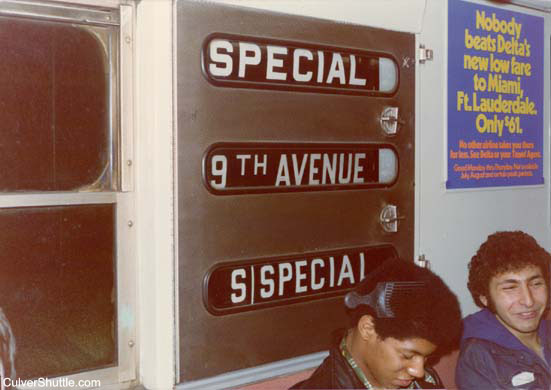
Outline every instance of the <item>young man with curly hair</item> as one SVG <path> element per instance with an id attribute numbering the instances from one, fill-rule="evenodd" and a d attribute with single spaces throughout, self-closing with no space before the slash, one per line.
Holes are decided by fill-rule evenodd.
<path id="1" fill-rule="evenodd" d="M 450 347 L 454 340 L 458 342 L 461 332 L 461 315 L 458 300 L 441 279 L 429 270 L 399 259 L 393 259 L 386 261 L 369 274 L 354 291 L 357 302 L 353 305 L 345 299 L 351 319 L 350 328 L 340 334 L 328 357 L 324 361 L 308 379 L 295 385 L 291 389 L 351 389 L 444 388 L 436 372 L 426 366 L 427 358 Z M 392 313 L 382 311 L 380 305 L 385 295 L 379 295 L 382 287 L 394 282 L 402 282 L 401 287 L 408 290 L 401 290 L 396 286 L 389 301 Z M 374 291 L 379 304 L 369 303 L 365 297 L 372 296 Z M 410 290 L 408 286 L 412 283 L 417 285 Z"/>
<path id="2" fill-rule="evenodd" d="M 470 390 L 493 389 L 551 389 L 551 322 L 544 319 L 549 307 L 549 292 L 551 255 L 540 246 L 534 238 L 523 232 L 498 232 L 489 236 L 470 261 L 468 287 L 475 302 L 482 310 L 467 317 L 464 322 L 464 331 L 461 344 L 461 351 L 456 370 L 456 381 L 460 389 Z"/>

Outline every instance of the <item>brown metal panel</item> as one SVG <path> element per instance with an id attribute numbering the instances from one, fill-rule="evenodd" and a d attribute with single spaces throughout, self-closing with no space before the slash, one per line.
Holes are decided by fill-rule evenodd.
<path id="1" fill-rule="evenodd" d="M 177 12 L 178 191 L 180 382 L 185 382 L 327 349 L 332 331 L 346 325 L 341 295 L 304 302 L 298 302 L 217 316 L 208 312 L 203 299 L 203 284 L 206 276 L 215 265 L 246 262 L 252 259 L 299 257 L 304 253 L 314 253 L 391 244 L 404 259 L 413 259 L 414 192 L 414 36 L 410 34 L 201 2 L 178 1 Z M 224 142 L 255 143 L 368 143 L 391 144 L 398 154 L 400 171 L 396 182 L 390 187 L 278 193 L 242 193 L 221 196 L 210 192 L 203 182 L 203 158 L 212 145 Z M 391 95 L 320 93 L 310 91 L 214 85 L 203 74 L 201 54 L 206 40 L 213 33 L 297 43 L 297 48 L 306 45 L 383 53 L 394 59 L 399 67 L 399 88 Z M 380 116 L 385 106 L 399 106 L 400 127 L 397 135 L 388 138 L 381 129 Z M 387 204 L 396 204 L 402 217 L 397 233 L 385 233 L 379 222 L 380 210 Z"/>

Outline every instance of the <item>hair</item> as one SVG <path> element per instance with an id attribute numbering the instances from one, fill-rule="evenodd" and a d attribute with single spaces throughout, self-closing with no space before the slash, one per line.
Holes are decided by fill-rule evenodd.
<path id="1" fill-rule="evenodd" d="M 549 286 L 550 278 L 549 268 L 551 264 L 551 255 L 542 248 L 533 237 L 521 231 L 501 231 L 490 235 L 484 243 L 482 243 L 476 254 L 471 259 L 469 265 L 469 274 L 468 287 L 475 303 L 480 307 L 486 307 L 481 301 L 479 296 L 486 296 L 491 302 L 489 295 L 489 287 L 491 279 L 495 276 L 508 272 L 520 270 L 530 266 L 536 266 L 541 270 L 547 286 Z"/>
<path id="2" fill-rule="evenodd" d="M 373 291 L 379 282 L 402 281 L 419 281 L 424 282 L 424 288 L 419 289 L 403 298 L 401 304 L 393 308 L 395 316 L 391 318 L 378 318 L 374 309 L 367 305 L 361 305 L 349 312 L 352 321 L 351 325 L 355 327 L 362 316 L 367 314 L 373 317 L 376 334 L 383 340 L 390 337 L 400 340 L 415 338 L 421 338 L 429 341 L 436 345 L 440 351 L 455 347 L 459 340 L 462 329 L 461 313 L 459 303 L 456 296 L 439 277 L 428 269 L 417 266 L 412 262 L 396 259 L 389 259 L 370 273 L 366 277 L 354 290 L 361 295 L 365 295 Z"/>

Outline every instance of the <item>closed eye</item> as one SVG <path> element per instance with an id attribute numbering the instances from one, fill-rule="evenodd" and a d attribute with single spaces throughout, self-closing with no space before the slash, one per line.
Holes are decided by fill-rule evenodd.
<path id="1" fill-rule="evenodd" d="M 505 286 L 501 288 L 504 290 L 512 290 L 518 287 L 516 286 L 512 285 L 514 286 Z"/>

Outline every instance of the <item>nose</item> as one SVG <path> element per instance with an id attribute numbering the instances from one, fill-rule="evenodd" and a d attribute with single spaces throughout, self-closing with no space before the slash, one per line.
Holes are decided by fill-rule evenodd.
<path id="1" fill-rule="evenodd" d="M 527 285 L 522 285 L 521 290 L 521 302 L 524 306 L 529 307 L 533 306 L 534 302 L 533 296 L 529 286 Z"/>
<path id="2" fill-rule="evenodd" d="M 414 377 L 418 378 L 422 378 L 425 376 L 424 365 L 425 359 L 421 356 L 415 356 L 411 361 L 407 369 L 408 374 Z"/>

